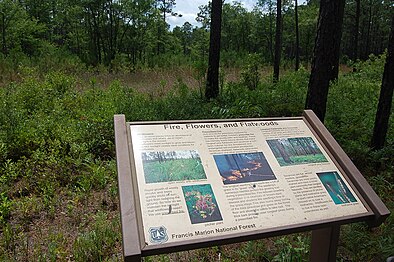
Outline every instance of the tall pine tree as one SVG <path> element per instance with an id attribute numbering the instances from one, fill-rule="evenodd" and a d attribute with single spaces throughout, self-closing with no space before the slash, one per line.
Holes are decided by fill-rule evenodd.
<path id="1" fill-rule="evenodd" d="M 338 0 L 334 1 L 330 0 L 321 0 L 320 3 L 319 17 L 317 33 L 314 50 L 314 54 L 312 64 L 312 69 L 309 82 L 305 109 L 312 109 L 321 121 L 323 122 L 325 116 L 327 99 L 330 82 L 338 78 L 340 45 L 342 33 L 342 28 L 345 0 Z"/>
<path id="2" fill-rule="evenodd" d="M 300 66 L 300 53 L 299 55 L 300 44 L 299 37 L 300 39 L 299 31 L 299 27 L 298 10 L 298 0 L 295 0 L 294 13 L 295 11 L 295 30 L 296 38 L 295 63 L 295 71 L 298 71 Z"/>
<path id="3" fill-rule="evenodd" d="M 282 43 L 281 45 L 282 31 L 282 0 L 277 0 L 277 10 L 276 25 L 275 46 L 274 68 L 273 79 L 274 83 L 278 82 L 279 78 L 280 64 L 281 54 L 281 49 Z"/>
<path id="4" fill-rule="evenodd" d="M 205 94 L 206 99 L 210 99 L 215 98 L 219 95 L 219 69 L 220 51 L 221 29 L 222 7 L 222 0 L 212 0 L 211 20 L 210 31 L 209 61 L 208 64 L 207 78 Z"/>
<path id="5" fill-rule="evenodd" d="M 383 148 L 386 138 L 388 127 L 391 109 L 393 95 L 394 85 L 394 16 L 392 16 L 391 30 L 387 55 L 383 76 L 381 89 L 377 112 L 376 115 L 374 128 L 372 140 L 371 145 L 373 149 L 379 149 Z"/>

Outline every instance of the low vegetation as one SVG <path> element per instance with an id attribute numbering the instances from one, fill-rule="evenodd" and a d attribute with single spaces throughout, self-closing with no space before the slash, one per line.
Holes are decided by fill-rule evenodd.
<path id="1" fill-rule="evenodd" d="M 107 84 L 98 83 L 99 75 L 82 76 L 71 70 L 51 70 L 46 73 L 29 66 L 21 66 L 0 86 L 0 261 L 117 261 L 121 259 L 121 239 L 118 204 L 113 124 L 113 114 L 124 113 L 127 121 L 146 120 L 194 119 L 282 116 L 294 116 L 302 114 L 309 74 L 304 68 L 297 72 L 287 72 L 277 84 L 272 84 L 267 72 L 256 72 L 255 66 L 248 66 L 242 72 L 242 79 L 230 82 L 224 76 L 220 98 L 211 102 L 203 101 L 198 84 L 193 87 L 183 79 L 191 79 L 189 75 L 180 73 L 172 85 L 163 82 L 152 89 L 137 88 L 120 81 L 111 81 Z M 384 57 L 371 57 L 368 61 L 354 65 L 355 70 L 344 74 L 331 86 L 326 123 L 328 128 L 350 156 L 392 212 L 394 211 L 394 180 L 394 127 L 391 123 L 386 147 L 379 151 L 371 151 L 369 145 L 380 86 Z M 308 233 L 263 240 L 146 258 L 145 261 L 307 261 L 310 239 Z M 394 254 L 394 223 L 392 215 L 381 227 L 371 230 L 361 223 L 343 227 L 338 254 L 339 261 L 383 261 L 389 256 Z"/>
<path id="2" fill-rule="evenodd" d="M 203 167 L 200 160 L 192 159 L 176 159 L 172 160 L 167 160 L 161 163 L 157 161 L 144 163 L 145 182 L 148 183 L 166 182 L 173 181 L 196 180 L 206 178 Z"/>

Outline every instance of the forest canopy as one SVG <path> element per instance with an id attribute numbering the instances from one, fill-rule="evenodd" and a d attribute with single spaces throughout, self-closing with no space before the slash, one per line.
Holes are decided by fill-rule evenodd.
<path id="1" fill-rule="evenodd" d="M 115 69 L 123 65 L 129 70 L 142 67 L 151 67 L 163 65 L 162 57 L 180 56 L 185 61 L 206 61 L 208 52 L 210 11 L 211 5 L 201 6 L 196 18 L 200 25 L 194 26 L 188 22 L 171 30 L 167 21 L 169 16 L 180 16 L 174 12 L 175 1 L 151 0 L 128 1 L 124 0 L 100 0 L 74 1 L 56 0 L 25 1 L 3 0 L 0 5 L 1 58 L 12 57 L 12 61 L 24 56 L 31 58 L 52 55 L 56 51 L 60 56 L 74 55 L 87 65 L 92 66 L 104 65 Z M 274 57 L 276 0 L 258 0 L 252 10 L 247 9 L 239 2 L 235 1 L 223 3 L 221 45 L 223 66 L 228 66 L 251 53 L 257 53 L 262 61 L 271 64 Z M 342 42 L 342 61 L 362 59 L 367 59 L 370 54 L 381 55 L 387 46 L 390 27 L 390 12 L 392 5 L 391 1 L 363 0 L 346 1 Z M 312 57 L 318 15 L 319 1 L 311 0 L 299 6 L 297 10 L 300 36 L 299 41 L 299 54 L 302 62 L 307 65 Z M 282 50 L 284 62 L 294 60 L 296 52 L 294 11 L 294 1 L 282 1 Z M 172 63 L 167 58 L 165 63 Z"/>

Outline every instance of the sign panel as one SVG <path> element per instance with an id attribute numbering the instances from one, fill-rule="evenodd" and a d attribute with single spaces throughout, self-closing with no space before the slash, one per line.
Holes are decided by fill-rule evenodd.
<path id="1" fill-rule="evenodd" d="M 230 234 L 306 223 L 368 213 L 367 209 L 344 175 L 338 168 L 303 119 L 289 119 L 270 121 L 199 122 L 153 124 L 129 124 L 142 220 L 142 228 L 146 245 L 157 245 L 214 236 L 218 237 Z"/>

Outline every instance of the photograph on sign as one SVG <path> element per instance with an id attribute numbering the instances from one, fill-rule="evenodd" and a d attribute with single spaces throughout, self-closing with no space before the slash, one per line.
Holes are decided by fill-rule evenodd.
<path id="1" fill-rule="evenodd" d="M 262 152 L 257 152 L 255 153 L 226 154 L 224 155 L 215 155 L 213 156 L 224 184 L 230 184 L 261 181 L 277 179 L 269 165 Z"/>
<path id="2" fill-rule="evenodd" d="M 324 162 L 328 162 L 328 161 L 323 154 L 311 137 L 302 137 L 298 138 L 293 138 L 279 139 L 267 140 L 267 142 L 275 156 L 280 166 L 284 166 L 304 164 Z"/>
<path id="3" fill-rule="evenodd" d="M 193 150 L 184 150 L 182 151 L 171 151 L 163 152 L 165 151 L 151 152 L 142 152 L 142 157 L 144 173 L 146 183 L 152 183 L 176 181 L 205 179 L 206 175 L 203 168 L 200 157 L 197 151 Z"/>
<path id="4" fill-rule="evenodd" d="M 223 219 L 214 194 L 210 185 L 208 183 L 203 185 L 182 186 L 182 188 L 188 211 L 189 216 L 192 224 L 212 222 L 215 221 L 220 221 Z"/>
<path id="5" fill-rule="evenodd" d="M 335 172 L 331 172 L 317 173 L 317 174 L 320 180 L 323 184 L 327 191 L 331 197 L 335 204 L 341 204 L 348 203 L 357 202 L 357 201 L 344 182 L 337 172 L 333 171 Z"/>

